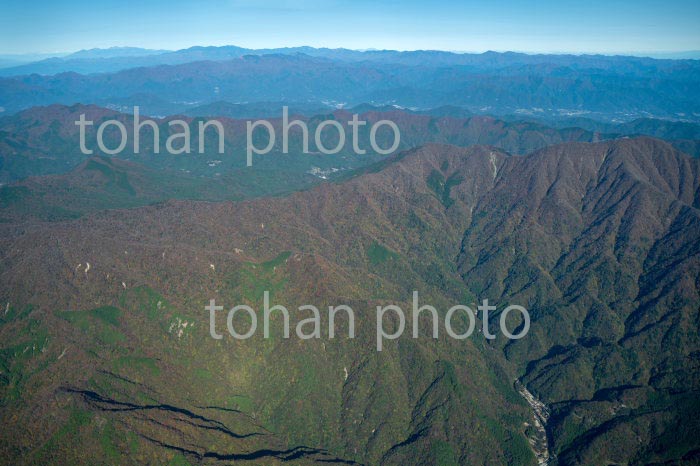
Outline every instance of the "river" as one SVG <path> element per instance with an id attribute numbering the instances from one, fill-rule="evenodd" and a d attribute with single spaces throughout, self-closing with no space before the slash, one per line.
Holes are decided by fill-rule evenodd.
<path id="1" fill-rule="evenodd" d="M 548 440 L 546 428 L 550 413 L 546 405 L 535 397 L 519 380 L 516 380 L 515 387 L 521 396 L 526 400 L 532 411 L 533 415 L 533 429 L 528 429 L 529 432 L 528 439 L 532 449 L 536 456 L 539 466 L 547 466 L 550 460 L 550 456 Z"/>

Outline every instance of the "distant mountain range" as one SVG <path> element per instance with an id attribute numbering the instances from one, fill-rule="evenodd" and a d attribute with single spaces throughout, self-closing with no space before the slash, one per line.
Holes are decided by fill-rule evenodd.
<path id="1" fill-rule="evenodd" d="M 602 67 L 607 68 L 617 66 L 626 62 L 644 66 L 659 60 L 691 60 L 700 58 L 700 52 L 688 52 L 684 54 L 672 54 L 655 58 L 636 56 L 541 54 L 529 54 L 510 52 L 460 53 L 430 50 L 409 51 L 375 50 L 362 51 L 340 48 L 335 49 L 304 46 L 279 48 L 253 49 L 234 46 L 196 46 L 175 51 L 146 49 L 134 47 L 114 47 L 106 49 L 90 49 L 60 56 L 48 57 L 27 63 L 22 66 L 0 68 L 0 76 L 35 74 L 57 74 L 63 72 L 98 73 L 119 71 L 128 68 L 161 65 L 174 65 L 197 61 L 223 61 L 250 55 L 304 55 L 348 62 L 367 61 L 409 65 L 442 66 L 470 66 L 481 69 L 497 68 L 506 65 L 516 66 L 558 63 L 564 66 Z"/>
<path id="2" fill-rule="evenodd" d="M 88 59 L 108 59 L 122 57 L 140 57 L 165 54 L 171 51 L 163 50 L 147 49 L 135 47 L 112 47 L 104 49 L 97 48 L 81 50 L 59 58 L 65 62 L 69 62 L 73 60 Z"/>
<path id="3" fill-rule="evenodd" d="M 531 55 L 512 53 L 459 54 L 435 51 L 404 52 L 301 48 L 254 50 L 229 47 L 195 47 L 174 52 L 85 51 L 78 54 L 0 70 L 0 106 L 5 112 L 12 113 L 35 105 L 89 103 L 119 107 L 129 106 L 142 99 L 149 112 L 162 115 L 185 112 L 193 107 L 224 101 L 232 103 L 279 102 L 302 102 L 312 105 L 356 105 L 367 102 L 377 105 L 395 105 L 425 109 L 451 105 L 476 113 L 508 114 L 517 113 L 551 116 L 589 115 L 597 119 L 622 120 L 652 116 L 685 120 L 700 120 L 700 60 L 660 60 L 632 57 L 553 55 Z M 121 53 L 135 53 L 131 56 L 113 56 Z"/>

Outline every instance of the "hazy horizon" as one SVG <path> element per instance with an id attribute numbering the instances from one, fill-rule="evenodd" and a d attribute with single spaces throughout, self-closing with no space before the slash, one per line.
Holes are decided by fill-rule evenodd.
<path id="1" fill-rule="evenodd" d="M 59 3 L 38 1 L 29 9 L 20 4 L 4 5 L 0 23 L 0 54 L 30 54 L 129 45 L 152 49 L 182 49 L 198 43 L 218 46 L 233 44 L 248 48 L 269 48 L 307 45 L 317 47 L 360 49 L 479 51 L 523 51 L 528 53 L 653 54 L 681 53 L 700 50 L 700 32 L 696 24 L 700 11 L 700 4 L 689 0 L 632 2 L 628 0 L 579 2 L 546 0 L 533 5 L 524 5 L 512 0 L 486 4 L 443 0 L 426 4 L 412 0 L 375 3 L 364 0 L 355 1 L 277 0 L 262 5 L 250 0 L 230 0 L 210 7 L 178 0 L 150 2 L 134 11 L 113 0 L 95 1 L 71 0 Z"/>
<path id="2" fill-rule="evenodd" d="M 515 53 L 531 55 L 570 55 L 579 56 L 590 55 L 613 56 L 626 56 L 677 59 L 675 58 L 700 59 L 700 49 L 644 51 L 613 51 L 607 52 L 585 51 L 555 50 L 542 51 L 511 49 L 492 49 L 466 50 L 452 49 L 418 48 L 405 49 L 397 48 L 355 48 L 347 46 L 335 46 L 302 44 L 296 45 L 275 45 L 264 47 L 247 46 L 235 43 L 219 44 L 208 44 L 200 43 L 176 48 L 155 48 L 129 44 L 104 47 L 94 46 L 87 46 L 79 49 L 63 50 L 42 50 L 18 53 L 7 52 L 0 52 L 0 58 L 8 59 L 13 58 L 20 59 L 24 58 L 40 60 L 50 58 L 59 58 L 86 51 L 97 50 L 130 49 L 138 49 L 162 53 L 174 52 L 199 47 L 238 47 L 253 50 L 305 48 L 326 49 L 338 50 L 343 49 L 361 52 L 380 51 L 414 52 L 419 51 L 444 52 L 458 54 L 482 54 L 491 52 L 500 53 Z"/>

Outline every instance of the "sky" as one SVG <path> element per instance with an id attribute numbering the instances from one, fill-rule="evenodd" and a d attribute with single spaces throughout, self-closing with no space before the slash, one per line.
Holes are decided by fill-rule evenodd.
<path id="1" fill-rule="evenodd" d="M 174 50 L 197 45 L 235 45 L 252 48 L 268 48 L 306 45 L 331 48 L 416 50 L 427 49 L 474 52 L 495 51 L 598 53 L 626 53 L 700 51 L 700 0 L 555 0 L 533 1 L 494 0 L 473 1 L 357 0 L 218 0 L 209 2 L 166 0 L 132 2 L 108 0 L 40 0 L 32 2 L 0 0 L 0 54 L 73 52 L 82 49 L 127 46 Z"/>

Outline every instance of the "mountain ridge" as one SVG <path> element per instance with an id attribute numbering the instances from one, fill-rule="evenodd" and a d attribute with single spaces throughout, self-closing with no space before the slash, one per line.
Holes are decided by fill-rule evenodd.
<path id="1" fill-rule="evenodd" d="M 270 54 L 256 55 L 237 54 L 222 61 L 208 61 L 197 55 L 172 64 L 145 62 L 103 73 L 79 74 L 72 71 L 50 75 L 30 74 L 0 78 L 0 104 L 6 112 L 12 113 L 31 106 L 50 103 L 71 104 L 86 100 L 113 104 L 136 95 L 147 95 L 154 101 L 160 99 L 170 104 L 161 106 L 159 112 L 179 104 L 179 113 L 191 106 L 205 105 L 221 100 L 234 102 L 275 101 L 330 102 L 354 105 L 369 102 L 381 105 L 391 104 L 425 109 L 449 105 L 461 106 L 472 112 L 484 109 L 497 114 L 508 114 L 518 111 L 543 112 L 547 115 L 587 112 L 605 120 L 651 116 L 697 119 L 698 110 L 697 79 L 700 62 L 610 57 L 535 56 L 491 53 L 475 56 L 447 55 L 462 58 L 467 62 L 440 62 L 442 54 L 423 52 L 408 55 L 410 59 L 393 61 L 379 51 L 375 60 L 347 60 L 330 58 L 324 55 L 286 54 L 275 52 Z"/>
<path id="2" fill-rule="evenodd" d="M 16 329 L 39 312 L 75 338 L 87 338 L 71 322 L 96 306 L 115 305 L 121 312 L 117 327 L 129 342 L 139 325 L 166 340 L 148 338 L 140 351 L 162 355 L 152 364 L 182 373 L 178 387 L 195 381 L 162 351 L 182 345 L 196 354 L 212 353 L 193 366 L 213 371 L 212 359 L 230 361 L 233 356 L 207 338 L 199 305 L 213 296 L 228 305 L 243 301 L 259 307 L 260 287 L 273 288 L 276 303 L 335 303 L 340 298 L 365 311 L 375 303 L 396 302 L 409 307 L 411 289 L 443 311 L 452 302 L 472 303 L 485 296 L 501 307 L 505 302 L 525 304 L 532 314 L 531 332 L 521 341 L 475 339 L 457 346 L 449 340 L 405 339 L 378 355 L 369 340 L 318 342 L 312 355 L 291 340 L 273 340 L 264 356 L 257 353 L 265 342 L 234 345 L 240 355 L 230 380 L 257 407 L 252 411 L 295 445 L 323 446 L 334 456 L 362 463 L 404 464 L 407 457 L 432 462 L 439 444 L 458 462 L 535 463 L 526 443 L 528 413 L 513 384 L 517 377 L 553 412 L 546 426 L 554 464 L 673 461 L 690 464 L 697 448 L 696 423 L 686 421 L 700 408 L 694 400 L 700 381 L 696 359 L 700 269 L 700 163 L 658 139 L 638 138 L 591 143 L 566 143 L 517 158 L 492 147 L 462 148 L 434 143 L 396 155 L 341 183 L 327 183 L 283 197 L 212 203 L 173 201 L 148 207 L 95 213 L 73 221 L 0 226 L 3 264 L 0 281 L 14 310 L 32 302 L 37 307 L 12 325 Z M 299 420 L 308 415 L 343 432 L 343 441 L 326 437 Z M 141 440 L 140 447 L 159 456 L 165 433 L 152 427 L 137 430 L 157 442 Z M 136 299 L 144 287 L 156 291 L 167 310 L 161 312 Z M 336 377 L 313 376 L 314 384 L 290 385 L 291 377 L 302 377 L 302 366 Z M 164 372 L 145 375 L 135 367 L 118 373 L 163 385 Z M 259 392 L 253 387 L 280 383 L 295 394 L 290 405 L 284 392 Z M 166 331 L 175 318 L 196 324 L 178 337 Z M 82 353 L 62 364 L 85 364 L 93 372 L 101 366 Z M 162 401 L 191 410 L 190 403 L 168 392 L 159 394 Z M 64 338 L 51 332 L 49 354 L 60 353 Z M 489 454 L 474 448 L 475 441 L 491 441 Z M 111 396 L 129 400 L 130 389 L 120 388 Z M 99 395 L 108 386 L 103 376 L 94 380 Z M 158 332 L 146 318 L 150 311 L 163 328 Z M 622 438 L 624 447 L 610 445 L 610 438 Z M 262 356 L 264 371 L 251 370 Z M 668 344 L 667 338 L 681 339 L 682 345 Z M 354 424 L 356 413 L 364 413 L 362 423 Z M 379 403 L 388 396 L 402 403 Z M 55 308 L 76 310 L 64 315 Z"/>
<path id="3" fill-rule="evenodd" d="M 627 55 L 577 54 L 553 54 L 486 51 L 482 53 L 456 52 L 433 50 L 398 51 L 392 50 L 368 50 L 364 51 L 341 48 L 319 48 L 306 46 L 256 49 L 228 45 L 216 47 L 212 46 L 198 46 L 172 51 L 122 47 L 83 50 L 59 57 L 51 58 L 0 70 L 1 75 L 44 74 L 54 74 L 61 71 L 78 71 L 70 66 L 79 66 L 76 60 L 88 58 L 115 59 L 134 58 L 138 59 L 145 55 L 156 55 L 161 64 L 174 64 L 189 61 L 196 61 L 205 57 L 222 59 L 237 58 L 244 55 L 299 54 L 325 57 L 348 61 L 374 60 L 381 59 L 386 61 L 416 63 L 416 58 L 423 61 L 427 56 L 443 64 L 462 64 L 497 61 L 499 57 L 518 58 L 524 62 L 540 62 L 557 58 L 565 58 L 569 60 L 586 60 L 592 62 L 611 62 L 622 59 L 636 60 L 641 63 L 650 63 L 656 60 L 693 60 L 693 58 L 658 58 Z M 117 71 L 120 66 L 136 67 L 117 62 L 104 64 L 100 67 L 88 68 L 91 72 Z"/>
<path id="4" fill-rule="evenodd" d="M 437 116 L 403 110 L 363 106 L 359 117 L 371 123 L 388 118 L 398 124 L 402 137 L 399 151 L 433 141 L 465 146 L 477 144 L 490 144 L 515 154 L 525 154 L 551 144 L 572 141 L 588 142 L 634 136 L 640 132 L 670 140 L 674 146 L 693 156 L 700 155 L 700 143 L 697 139 L 698 125 L 644 120 L 638 124 L 594 125 L 589 129 L 550 126 L 537 121 L 521 120 L 506 120 L 480 115 L 466 116 Z M 28 109 L 15 115 L 0 118 L 0 147 L 3 151 L 0 179 L 3 183 L 13 182 L 30 176 L 67 173 L 88 157 L 78 152 L 79 135 L 75 123 L 82 112 L 98 126 L 103 120 L 115 118 L 125 124 L 129 141 L 133 140 L 133 116 L 94 105 L 80 105 L 68 106 L 56 105 Z M 207 153 L 182 156 L 155 157 L 153 153 L 153 139 L 144 135 L 141 139 L 141 154 L 134 154 L 130 143 L 119 157 L 150 167 L 210 177 L 244 168 L 246 119 L 214 117 L 223 124 L 225 131 L 225 154 L 219 154 L 212 150 L 216 141 L 205 143 Z M 302 149 L 292 132 L 289 154 L 283 156 L 280 137 L 270 155 L 257 158 L 255 168 L 295 172 L 305 177 L 313 167 L 338 174 L 378 160 L 377 155 L 370 152 L 360 157 L 347 147 L 338 155 L 321 157 L 302 153 Z M 160 127 L 161 149 L 169 132 L 167 121 L 178 118 L 190 122 L 193 148 L 198 146 L 196 122 L 206 119 L 200 116 L 170 116 L 163 118 L 151 117 Z M 342 122 L 349 121 L 355 109 L 330 110 L 326 113 L 311 116 L 291 115 L 306 121 L 312 133 L 321 120 L 331 118 Z M 281 115 L 277 114 L 268 119 L 279 135 L 281 131 Z M 96 150 L 94 129 L 87 134 L 87 145 Z M 360 130 L 360 145 L 367 148 L 368 132 Z M 382 147 L 392 144 L 379 132 L 378 142 Z M 111 137 L 107 133 L 108 144 L 118 144 Z M 345 126 L 346 135 L 353 130 Z"/>

